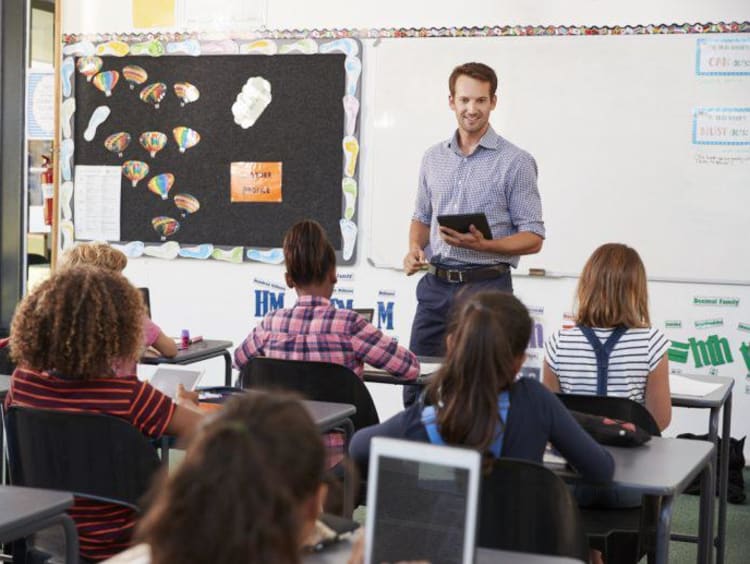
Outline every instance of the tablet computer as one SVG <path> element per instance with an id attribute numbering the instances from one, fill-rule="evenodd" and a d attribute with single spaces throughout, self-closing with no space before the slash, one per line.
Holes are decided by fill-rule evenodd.
<path id="1" fill-rule="evenodd" d="M 485 239 L 492 239 L 492 235 L 485 213 L 471 213 L 469 214 L 441 215 L 437 216 L 437 220 L 440 226 L 444 226 L 454 230 L 460 233 L 468 233 L 470 225 L 473 225 L 481 232 Z"/>
<path id="2" fill-rule="evenodd" d="M 160 365 L 156 370 L 149 381 L 151 385 L 166 395 L 174 399 L 177 397 L 178 384 L 182 384 L 186 390 L 193 390 L 203 376 L 204 370 L 199 368 L 192 368 L 180 367 L 172 365 Z"/>

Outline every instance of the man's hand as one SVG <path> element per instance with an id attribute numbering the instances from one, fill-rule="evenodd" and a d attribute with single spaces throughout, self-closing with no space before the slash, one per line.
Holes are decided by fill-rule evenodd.
<path id="1" fill-rule="evenodd" d="M 484 251 L 486 242 L 487 241 L 483 235 L 474 225 L 470 225 L 468 233 L 460 233 L 454 230 L 444 226 L 439 227 L 441 237 L 446 243 L 454 247 L 465 248 L 477 251 Z"/>
<path id="2" fill-rule="evenodd" d="M 423 249 L 415 247 L 414 246 L 404 258 L 403 263 L 404 270 L 409 277 L 426 266 L 427 264 Z"/>

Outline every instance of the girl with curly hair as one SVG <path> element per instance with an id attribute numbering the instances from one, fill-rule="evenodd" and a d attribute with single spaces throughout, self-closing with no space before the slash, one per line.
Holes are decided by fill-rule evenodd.
<path id="1" fill-rule="evenodd" d="M 189 434 L 201 418 L 200 412 L 191 403 L 191 398 L 182 390 L 176 402 L 135 376 L 117 376 L 114 367 L 122 363 L 135 362 L 141 351 L 144 307 L 140 293 L 119 273 L 89 266 L 77 266 L 64 269 L 42 283 L 19 304 L 12 321 L 10 342 L 11 354 L 18 366 L 13 374 L 6 400 L 6 407 L 14 406 L 99 413 L 122 418 L 149 437 Z M 128 547 L 135 522 L 135 512 L 121 506 L 77 498 L 69 513 L 77 524 L 82 557 L 92 560 L 102 560 Z"/>

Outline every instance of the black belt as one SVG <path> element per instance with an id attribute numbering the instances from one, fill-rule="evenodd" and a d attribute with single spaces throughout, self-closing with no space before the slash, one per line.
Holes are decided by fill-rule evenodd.
<path id="1" fill-rule="evenodd" d="M 509 271 L 509 264 L 502 263 L 491 266 L 467 269 L 468 270 L 458 270 L 448 269 L 430 264 L 428 271 L 440 279 L 452 283 L 462 283 L 484 281 L 498 278 Z"/>

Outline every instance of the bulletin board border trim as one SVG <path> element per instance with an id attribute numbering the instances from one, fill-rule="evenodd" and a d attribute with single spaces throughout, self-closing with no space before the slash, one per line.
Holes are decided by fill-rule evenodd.
<path id="1" fill-rule="evenodd" d="M 74 214 L 70 211 L 75 187 L 74 146 L 74 103 L 71 111 L 65 114 L 65 102 L 75 100 L 74 57 L 94 55 L 117 58 L 129 55 L 143 55 L 155 57 L 216 55 L 271 56 L 290 54 L 316 54 L 345 53 L 346 88 L 341 99 L 355 98 L 356 102 L 347 115 L 346 125 L 342 134 L 342 180 L 340 234 L 342 238 L 342 249 L 336 252 L 339 264 L 350 265 L 356 261 L 356 242 L 358 237 L 359 157 L 361 153 L 360 124 L 361 75 L 363 54 L 361 45 L 357 37 L 308 37 L 265 35 L 174 33 L 106 33 L 89 35 L 66 34 L 62 36 L 62 69 L 70 59 L 67 89 L 63 83 L 60 115 L 67 115 L 67 124 L 61 126 L 62 142 L 58 170 L 61 178 L 59 196 L 65 200 L 58 223 L 63 252 L 72 247 L 76 241 Z M 175 241 L 146 244 L 140 241 L 120 241 L 110 243 L 131 258 L 146 257 L 162 259 L 186 258 L 203 260 L 210 259 L 233 263 L 256 262 L 268 264 L 282 264 L 283 253 L 281 248 L 253 248 L 240 245 L 234 246 L 215 245 L 208 243 L 183 246 Z"/>

